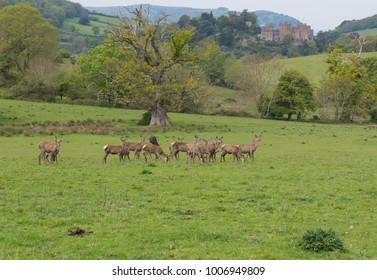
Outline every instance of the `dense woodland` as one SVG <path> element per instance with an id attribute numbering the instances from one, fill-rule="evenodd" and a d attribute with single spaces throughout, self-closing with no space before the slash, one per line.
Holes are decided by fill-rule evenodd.
<path id="1" fill-rule="evenodd" d="M 154 21 L 147 20 L 148 11 L 139 6 L 130 11 L 131 17 L 115 19 L 101 33 L 97 24 L 92 26 L 93 35 L 81 40 L 82 35 L 73 25 L 71 35 L 63 40 L 61 29 L 67 19 L 75 19 L 81 26 L 90 26 L 99 20 L 100 15 L 89 14 L 81 5 L 61 0 L 26 1 L 0 0 L 0 25 L 5 27 L 0 30 L 0 86 L 9 89 L 11 93 L 8 97 L 53 102 L 62 102 L 144 109 L 148 112 L 143 122 L 155 125 L 170 125 L 167 112 L 215 113 L 216 109 L 210 101 L 214 86 L 232 90 L 248 107 L 245 111 L 238 109 L 236 114 L 268 118 L 306 119 L 314 117 L 324 121 L 377 120 L 377 57 L 365 59 L 360 54 L 377 50 L 377 36 L 361 36 L 345 22 L 333 31 L 319 32 L 312 41 L 296 42 L 290 35 L 278 42 L 264 42 L 259 39 L 260 30 L 255 13 L 244 11 L 240 13 L 232 12 L 216 17 L 210 12 L 194 18 L 187 15 L 181 16 L 177 22 L 168 22 L 168 16 L 162 16 Z M 297 71 L 283 68 L 278 62 L 279 58 L 312 55 L 326 53 L 327 70 L 320 84 L 312 84 L 310 78 Z M 373 27 L 375 23 L 372 16 L 359 23 L 364 29 Z"/>

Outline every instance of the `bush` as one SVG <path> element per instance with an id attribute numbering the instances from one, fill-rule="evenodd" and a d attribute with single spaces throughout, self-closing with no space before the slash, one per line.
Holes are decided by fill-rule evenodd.
<path id="1" fill-rule="evenodd" d="M 152 116 L 150 111 L 145 112 L 142 116 L 141 121 L 140 119 L 137 123 L 137 125 L 145 126 L 148 126 L 150 123 Z"/>
<path id="2" fill-rule="evenodd" d="M 338 250 L 340 251 L 344 251 L 344 246 L 342 241 L 336 236 L 335 232 L 331 230 L 325 231 L 321 229 L 315 230 L 309 230 L 305 232 L 300 243 L 301 247 L 309 251 L 315 252 L 328 251 L 334 251 Z"/>
<path id="3" fill-rule="evenodd" d="M 372 123 L 373 122 L 377 122 L 377 107 L 372 109 L 371 109 L 369 113 L 371 118 Z"/>

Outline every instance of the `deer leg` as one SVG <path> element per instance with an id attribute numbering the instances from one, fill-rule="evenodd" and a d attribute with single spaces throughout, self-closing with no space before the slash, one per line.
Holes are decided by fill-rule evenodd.
<path id="1" fill-rule="evenodd" d="M 105 153 L 104 157 L 103 158 L 103 163 L 106 163 L 106 160 L 109 153 Z"/>
<path id="2" fill-rule="evenodd" d="M 220 162 L 224 162 L 223 161 L 225 162 L 225 154 L 227 153 L 222 153 L 221 155 Z"/>
<path id="3" fill-rule="evenodd" d="M 41 158 L 43 155 L 43 153 L 40 153 L 38 157 L 39 166 L 41 163 Z"/>
<path id="4" fill-rule="evenodd" d="M 189 159 L 191 156 L 190 152 L 187 152 L 186 161 L 187 164 L 189 160 Z"/>
<path id="5" fill-rule="evenodd" d="M 137 159 L 140 159 L 140 151 L 136 150 L 135 149 L 134 159 L 135 161 L 135 157 Z"/>
<path id="6" fill-rule="evenodd" d="M 144 151 L 143 156 L 144 154 L 145 162 L 147 162 L 147 156 L 150 156 L 150 153 L 146 151 Z"/>

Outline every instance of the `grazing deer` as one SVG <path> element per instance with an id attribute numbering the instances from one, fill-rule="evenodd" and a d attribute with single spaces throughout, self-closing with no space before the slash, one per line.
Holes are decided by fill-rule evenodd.
<path id="1" fill-rule="evenodd" d="M 244 161 L 244 157 L 241 151 L 238 147 L 238 146 L 230 144 L 225 144 L 220 147 L 221 154 L 221 162 L 224 161 L 225 163 L 225 155 L 228 154 L 232 154 L 233 156 L 233 161 L 234 161 L 236 157 L 237 161 L 241 160 L 242 162 Z"/>
<path id="2" fill-rule="evenodd" d="M 169 146 L 169 150 L 170 152 L 169 157 L 175 156 L 174 157 L 177 161 L 179 157 L 179 152 L 186 152 L 187 155 L 188 151 L 188 147 L 189 148 L 188 144 L 197 144 L 198 140 L 199 142 L 199 137 L 195 135 L 192 143 L 188 143 L 180 141 L 176 141 L 170 144 Z"/>
<path id="3" fill-rule="evenodd" d="M 254 154 L 261 140 L 262 135 L 258 136 L 259 135 L 255 135 L 256 138 L 255 139 L 252 143 L 248 144 L 242 144 L 238 145 L 239 148 L 243 154 L 246 154 L 246 158 L 249 157 L 249 159 L 255 160 L 254 159 Z"/>
<path id="4" fill-rule="evenodd" d="M 146 143 L 142 148 L 142 149 L 144 152 L 145 163 L 146 161 L 147 163 L 147 157 L 151 157 L 151 154 L 155 154 L 156 158 L 156 161 L 158 158 L 162 158 L 166 163 L 169 159 L 169 157 L 165 154 L 160 146 L 150 143 Z"/>
<path id="5" fill-rule="evenodd" d="M 40 155 L 39 153 L 38 160 L 39 164 L 41 164 L 41 158 L 45 159 L 43 160 L 48 160 L 48 155 L 51 155 L 51 160 L 57 162 L 57 156 L 60 150 L 60 146 L 62 141 L 62 138 L 60 137 L 55 137 L 55 140 L 51 142 L 45 141 L 41 141 L 38 145 L 39 151 L 40 149 Z"/>
<path id="6" fill-rule="evenodd" d="M 130 151 L 127 145 L 127 143 L 126 141 L 122 136 L 121 141 L 121 145 L 105 145 L 104 148 L 105 154 L 103 158 L 103 163 L 106 163 L 107 156 L 110 154 L 114 154 L 113 155 L 117 154 L 119 156 L 119 160 L 121 163 L 124 159 L 124 155 L 125 156 L 129 157 L 129 153 Z"/>
<path id="7" fill-rule="evenodd" d="M 141 139 L 139 143 L 133 142 L 126 142 L 127 148 L 128 146 L 129 151 L 134 151 L 134 160 L 136 156 L 137 159 L 140 159 L 140 153 L 144 144 L 145 144 L 145 136 L 140 135 Z M 129 155 L 127 155 L 129 161 Z"/>

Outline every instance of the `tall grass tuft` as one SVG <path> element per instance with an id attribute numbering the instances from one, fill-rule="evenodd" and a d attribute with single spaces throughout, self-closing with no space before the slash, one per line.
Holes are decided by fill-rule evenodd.
<path id="1" fill-rule="evenodd" d="M 318 229 L 314 230 L 309 230 L 305 232 L 300 243 L 301 247 L 309 251 L 315 252 L 319 252 L 344 251 L 343 241 L 338 238 L 333 230 L 326 231 L 322 229 Z"/>

